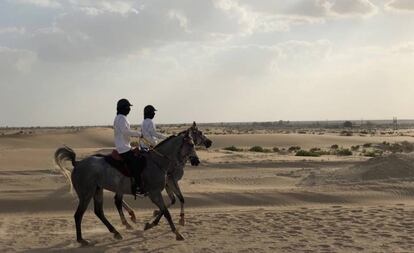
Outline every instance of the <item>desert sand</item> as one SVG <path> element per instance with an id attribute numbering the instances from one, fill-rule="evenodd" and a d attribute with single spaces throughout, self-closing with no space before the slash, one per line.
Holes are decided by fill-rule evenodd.
<path id="1" fill-rule="evenodd" d="M 159 226 L 143 232 L 144 223 L 151 218 L 154 207 L 147 198 L 134 200 L 130 195 L 125 198 L 135 210 L 138 220 L 136 224 L 130 222 L 134 229 L 127 229 L 122 225 L 113 203 L 113 193 L 105 192 L 105 213 L 124 238 L 116 241 L 94 214 L 92 203 L 83 220 L 83 236 L 94 244 L 89 247 L 82 247 L 75 241 L 75 228 L 73 216 L 78 198 L 69 192 L 69 185 L 53 163 L 53 152 L 64 143 L 73 148 L 80 158 L 98 152 L 112 150 L 112 128 L 69 128 L 64 129 L 40 129 L 20 132 L 4 131 L 0 139 L 0 252 L 334 252 L 414 252 L 414 154 L 394 154 L 373 158 L 358 155 L 346 156 L 325 155 L 318 157 L 298 157 L 291 154 L 243 152 L 226 151 L 221 148 L 229 146 L 248 147 L 255 145 L 285 148 L 296 145 L 309 149 L 314 147 L 327 148 L 334 144 L 345 147 L 370 143 L 413 141 L 412 136 L 340 136 L 333 134 L 318 135 L 312 134 L 251 134 L 209 135 L 214 145 L 208 150 L 198 150 L 202 163 L 199 167 L 186 166 L 184 179 L 179 183 L 186 199 L 186 226 L 178 226 L 179 210 L 178 203 L 170 209 L 176 224 L 186 240 L 177 242 L 165 220 L 161 220 Z"/>

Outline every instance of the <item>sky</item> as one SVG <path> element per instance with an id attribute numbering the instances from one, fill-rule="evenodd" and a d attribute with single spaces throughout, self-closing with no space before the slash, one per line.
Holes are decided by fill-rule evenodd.
<path id="1" fill-rule="evenodd" d="M 111 125 L 116 112 L 116 102 L 121 98 L 128 98 L 133 105 L 129 118 L 131 123 L 136 124 L 142 122 L 142 112 L 145 105 L 152 104 L 158 109 L 155 123 L 273 121 L 284 120 L 391 119 L 395 116 L 401 119 L 414 119 L 414 0 L 160 0 L 61 0 L 0 0 L 0 126 L 42 126 Z"/>

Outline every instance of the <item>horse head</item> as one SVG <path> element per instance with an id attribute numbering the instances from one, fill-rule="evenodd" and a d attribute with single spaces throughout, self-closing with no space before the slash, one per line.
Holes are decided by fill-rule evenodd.
<path id="1" fill-rule="evenodd" d="M 181 157 L 189 158 L 192 166 L 198 166 L 200 163 L 200 161 L 196 152 L 195 148 L 195 144 L 191 135 L 190 134 L 190 130 L 188 130 L 183 133 L 184 134 L 183 139 L 183 143 L 181 149 Z"/>
<path id="2" fill-rule="evenodd" d="M 189 131 L 193 140 L 195 145 L 198 146 L 203 145 L 207 148 L 211 147 L 212 143 L 212 141 L 205 136 L 202 131 L 198 129 L 195 121 L 194 121 L 192 126 L 189 129 Z"/>

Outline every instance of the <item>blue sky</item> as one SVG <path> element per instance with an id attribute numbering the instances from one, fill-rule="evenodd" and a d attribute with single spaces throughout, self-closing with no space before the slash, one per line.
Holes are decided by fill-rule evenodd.
<path id="1" fill-rule="evenodd" d="M 414 1 L 408 0 L 202 0 L 144 0 L 140 1 L 118 0 L 107 1 L 77 0 L 0 0 L 0 126 L 94 125 L 111 124 L 115 113 L 115 103 L 120 98 L 127 97 L 134 105 L 129 117 L 132 124 L 142 121 L 142 109 L 147 104 L 152 104 L 159 109 L 156 121 L 160 123 L 242 121 L 361 119 L 414 118 L 414 74 Z"/>

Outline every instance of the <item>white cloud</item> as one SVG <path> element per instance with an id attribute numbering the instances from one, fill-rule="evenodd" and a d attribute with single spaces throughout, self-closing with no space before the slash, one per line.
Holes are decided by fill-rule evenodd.
<path id="1" fill-rule="evenodd" d="M 2 47 L 0 47 L 0 74 L 2 78 L 6 78 L 10 76 L 29 73 L 33 64 L 34 64 L 37 58 L 36 53 L 26 50 L 21 50 L 13 49 Z"/>
<path id="2" fill-rule="evenodd" d="M 53 8 L 58 8 L 62 6 L 58 0 L 7 0 L 10 2 L 21 4 L 27 4 L 34 5 L 42 7 Z"/>
<path id="3" fill-rule="evenodd" d="M 330 15 L 337 16 L 335 15 L 342 16 L 369 16 L 373 15 L 377 13 L 378 9 L 371 1 L 367 0 L 325 0 L 324 6 L 326 6 Z"/>
<path id="4" fill-rule="evenodd" d="M 410 42 L 401 43 L 395 46 L 393 46 L 391 51 L 396 54 L 407 55 L 414 55 L 414 42 L 412 41 Z"/>
<path id="5" fill-rule="evenodd" d="M 385 4 L 385 9 L 395 11 L 414 11 L 414 1 L 410 0 L 392 0 Z"/>

